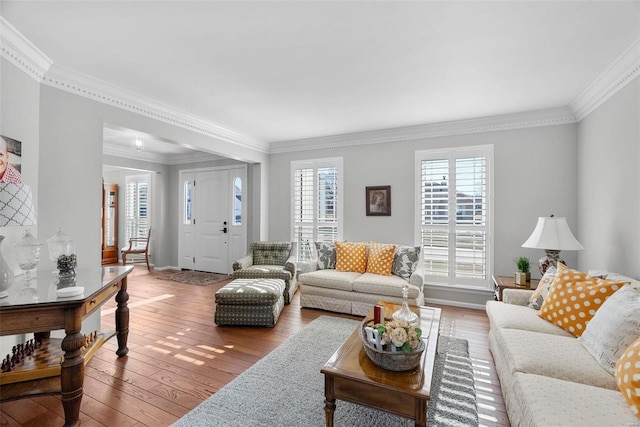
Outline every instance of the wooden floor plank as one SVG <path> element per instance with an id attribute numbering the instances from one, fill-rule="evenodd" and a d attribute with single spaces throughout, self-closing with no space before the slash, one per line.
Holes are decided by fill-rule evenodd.
<path id="1" fill-rule="evenodd" d="M 298 292 L 291 304 L 286 306 L 274 328 L 238 327 L 217 327 L 213 321 L 215 310 L 215 292 L 229 281 L 207 286 L 197 286 L 157 279 L 163 272 L 148 272 L 144 266 L 136 266 L 128 280 L 130 316 L 129 354 L 121 359 L 116 357 L 117 342 L 113 339 L 103 345 L 86 367 L 84 394 L 81 407 L 81 426 L 166 426 L 176 420 L 318 317 L 324 315 L 360 319 L 353 316 L 300 307 Z M 467 339 L 476 379 L 480 425 L 488 427 L 510 427 L 493 360 L 488 349 L 489 321 L 484 311 L 439 305 L 443 310 L 441 334 Z M 62 426 L 64 416 L 59 396 L 45 396 L 0 403 L 0 426 Z M 115 329 L 115 301 L 109 301 L 102 308 L 102 330 Z"/>

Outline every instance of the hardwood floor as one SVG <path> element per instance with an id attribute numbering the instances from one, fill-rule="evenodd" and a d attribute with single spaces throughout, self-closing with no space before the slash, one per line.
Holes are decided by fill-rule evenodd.
<path id="1" fill-rule="evenodd" d="M 106 343 L 86 366 L 81 416 L 81 426 L 167 426 L 196 406 L 317 317 L 323 315 L 330 315 L 358 319 L 352 316 L 299 308 L 299 292 L 284 310 L 275 328 L 231 327 L 217 328 L 213 322 L 215 292 L 227 282 L 204 287 L 160 280 L 156 277 L 163 272 L 148 272 L 145 266 L 136 266 L 128 280 L 130 317 L 129 354 L 122 358 L 115 357 L 116 343 L 115 338 Z M 442 334 L 467 339 L 474 368 L 481 426 L 509 426 L 498 380 L 487 343 L 488 319 L 484 311 L 444 306 L 439 306 L 443 309 Z M 65 422 L 59 396 L 47 396 L 0 403 L 0 426 L 62 426 Z M 102 308 L 102 330 L 114 329 L 115 301 L 109 301 Z"/>

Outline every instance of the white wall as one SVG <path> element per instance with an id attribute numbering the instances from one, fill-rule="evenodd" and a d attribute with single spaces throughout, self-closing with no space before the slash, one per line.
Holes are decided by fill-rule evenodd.
<path id="1" fill-rule="evenodd" d="M 640 278 L 640 84 L 640 78 L 636 78 L 579 123 L 578 195 L 579 239 L 586 249 L 580 252 L 579 264 L 580 270 L 599 269 L 616 272 L 635 278 Z"/>
<path id="2" fill-rule="evenodd" d="M 38 82 L 17 68 L 3 57 L 0 57 L 0 134 L 18 140 L 22 142 L 22 182 L 30 186 L 36 207 L 36 222 L 42 215 L 42 211 L 37 207 L 39 189 L 38 184 L 39 144 L 39 104 L 40 86 Z M 5 259 L 14 270 L 15 274 L 20 274 L 11 246 L 22 236 L 22 227 L 0 227 L 0 234 L 5 237 L 0 249 Z M 0 337 L 0 354 L 4 355 L 17 343 L 25 342 L 25 335 L 7 336 Z M 31 232 L 42 241 L 43 236 L 36 227 L 30 227 Z"/>
<path id="3" fill-rule="evenodd" d="M 181 143 L 186 143 L 198 147 L 208 144 L 219 152 L 225 152 L 234 157 L 267 160 L 265 155 L 243 148 L 239 148 L 197 133 L 94 101 L 47 86 L 41 86 L 41 158 L 47 158 L 40 165 L 40 184 L 47 194 L 41 199 L 40 208 L 48 214 L 42 218 L 41 227 L 45 235 L 53 235 L 57 226 L 63 226 L 67 234 L 78 242 L 79 266 L 90 267 L 100 266 L 100 223 L 102 166 L 103 162 L 102 147 L 103 124 L 107 123 L 125 128 L 129 128 Z M 177 231 L 171 217 L 171 206 L 175 205 L 177 190 L 170 179 L 174 169 L 169 168 L 161 184 L 165 190 L 160 195 L 161 210 L 168 212 L 166 222 L 154 234 L 157 244 L 169 248 L 177 247 Z M 172 263 L 172 255 L 167 255 L 161 262 Z M 128 162 L 124 161 L 117 166 L 128 166 Z M 108 163 L 115 163 L 112 158 L 106 158 Z M 137 163 L 129 167 L 141 167 Z M 79 200 L 78 194 L 84 195 Z"/>
<path id="4" fill-rule="evenodd" d="M 269 196 L 270 206 L 269 239 L 274 240 L 290 240 L 290 162 L 294 160 L 342 156 L 344 160 L 344 239 L 355 241 L 378 241 L 413 245 L 416 239 L 414 228 L 415 195 L 414 180 L 414 154 L 416 150 L 447 147 L 493 144 L 495 157 L 494 176 L 494 246 L 495 250 L 493 274 L 510 275 L 515 271 L 515 258 L 525 255 L 536 261 L 543 255 L 543 250 L 525 249 L 520 246 L 534 229 L 538 216 L 554 215 L 567 217 L 570 226 L 580 241 L 577 229 L 577 124 L 564 125 L 426 139 L 388 144 L 376 144 L 271 155 Z M 392 215 L 388 217 L 366 217 L 365 212 L 365 186 L 391 185 L 392 201 Z M 468 298 L 466 302 L 479 304 L 491 296 L 485 293 L 478 296 L 455 296 L 455 298 Z M 577 266 L 577 253 L 568 252 L 561 255 L 570 265 Z M 427 289 L 427 298 L 445 299 L 453 296 Z M 539 272 L 534 268 L 533 277 L 540 277 Z"/>

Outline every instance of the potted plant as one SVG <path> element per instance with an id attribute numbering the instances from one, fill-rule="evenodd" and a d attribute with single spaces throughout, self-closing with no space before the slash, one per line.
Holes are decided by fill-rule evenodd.
<path id="1" fill-rule="evenodd" d="M 515 273 L 515 283 L 521 285 L 525 285 L 530 282 L 531 278 L 530 273 L 530 260 L 525 257 L 519 257 L 517 263 L 518 272 Z"/>

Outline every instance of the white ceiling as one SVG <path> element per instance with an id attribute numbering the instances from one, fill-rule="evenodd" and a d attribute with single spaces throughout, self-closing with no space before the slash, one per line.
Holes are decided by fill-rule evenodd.
<path id="1" fill-rule="evenodd" d="M 271 143 L 332 135 L 443 122 L 569 106 L 640 37 L 640 1 L 290 1 L 42 1 L 1 1 L 0 14 L 55 63 L 169 106 L 256 141 Z"/>

